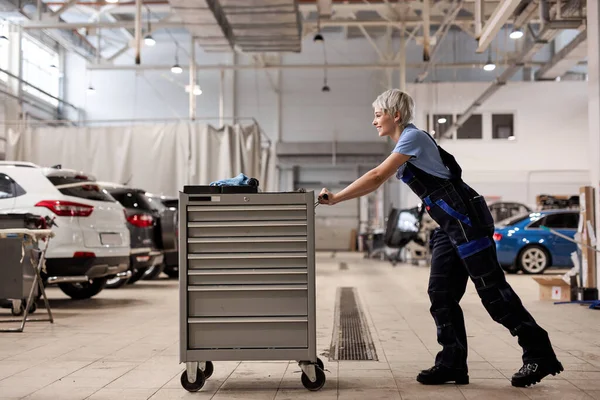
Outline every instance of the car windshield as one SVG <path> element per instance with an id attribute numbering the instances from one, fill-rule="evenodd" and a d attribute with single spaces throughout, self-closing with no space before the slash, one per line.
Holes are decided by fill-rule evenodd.
<path id="1" fill-rule="evenodd" d="M 513 216 L 498 222 L 496 226 L 500 227 L 504 227 L 514 225 L 523 221 L 528 218 L 532 222 L 537 220 L 543 216 L 539 213 L 530 213 L 529 212 Z"/>

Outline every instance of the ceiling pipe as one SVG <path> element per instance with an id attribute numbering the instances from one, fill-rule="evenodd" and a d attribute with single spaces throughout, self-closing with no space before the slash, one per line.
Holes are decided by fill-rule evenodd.
<path id="1" fill-rule="evenodd" d="M 263 70 L 316 69 L 357 69 L 374 70 L 394 68 L 399 68 L 397 63 L 350 64 L 331 64 L 287 64 L 259 65 L 255 64 L 241 65 L 223 65 L 215 64 L 209 65 L 195 64 L 196 71 L 207 70 Z M 90 64 L 86 67 L 90 70 L 100 70 L 111 71 L 128 70 L 149 71 L 153 70 L 158 71 L 165 71 L 171 69 L 172 65 L 124 65 L 102 64 Z M 467 68 L 477 68 L 481 69 L 486 63 L 461 63 L 437 64 L 436 67 L 444 69 Z M 420 69 L 424 67 L 426 63 L 414 63 L 412 64 L 406 64 L 406 68 L 415 69 Z M 539 66 L 545 64 L 542 62 L 527 62 L 522 66 Z M 180 66 L 184 69 L 190 66 Z"/>

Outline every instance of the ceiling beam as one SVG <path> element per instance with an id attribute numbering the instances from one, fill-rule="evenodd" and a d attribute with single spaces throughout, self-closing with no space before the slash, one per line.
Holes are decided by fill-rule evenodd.
<path id="1" fill-rule="evenodd" d="M 435 63 L 435 57 L 453 22 L 456 17 L 462 8 L 463 0 L 458 0 L 453 4 L 454 8 L 450 10 L 444 22 L 441 26 L 439 33 L 439 37 L 436 36 L 436 44 L 433 50 L 430 55 L 430 58 L 426 62 L 426 66 L 421 74 L 418 75 L 417 82 L 422 83 L 428 75 L 430 69 Z"/>
<path id="2" fill-rule="evenodd" d="M 486 50 L 502 27 L 512 15 L 522 0 L 505 0 L 497 6 L 492 15 L 487 21 L 482 30 L 479 40 L 478 39 L 479 45 L 475 52 L 482 53 Z"/>
<path id="3" fill-rule="evenodd" d="M 398 62 L 388 63 L 354 64 L 275 64 L 257 65 L 253 64 L 243 65 L 216 64 L 212 65 L 204 65 L 200 64 L 196 66 L 196 70 L 200 71 L 205 70 L 256 70 L 254 69 L 275 70 L 306 69 L 353 69 L 376 70 L 383 70 L 391 68 L 398 68 Z M 154 71 L 161 71 L 170 70 L 173 65 L 154 65 L 148 64 L 136 65 L 132 64 L 124 65 L 102 64 L 88 64 L 87 68 L 90 70 L 111 70 L 116 71 L 121 70 Z M 436 68 L 449 69 L 481 69 L 486 63 L 473 62 L 471 63 L 459 63 L 437 64 Z M 424 67 L 426 63 L 407 63 L 405 68 L 416 69 L 420 69 Z M 538 66 L 542 64 L 538 62 L 527 62 L 522 66 Z M 189 67 L 182 65 L 183 70 Z"/>
<path id="4" fill-rule="evenodd" d="M 543 28 L 538 34 L 536 39 L 526 44 L 516 57 L 479 97 L 473 101 L 450 128 L 446 132 L 446 136 L 451 135 L 464 124 L 479 107 L 505 85 L 510 78 L 518 71 L 522 68 L 531 65 L 531 61 L 534 55 L 558 34 L 561 29 L 577 29 L 584 23 L 584 20 L 578 20 L 574 19 L 566 21 L 551 21 L 545 22 Z M 567 23 L 572 24 L 567 28 Z"/>
<path id="5" fill-rule="evenodd" d="M 580 61 L 584 59 L 587 55 L 587 29 L 585 29 L 554 55 L 548 63 L 544 65 L 536 72 L 535 77 L 536 80 L 549 79 L 554 79 L 563 75 L 571 68 L 575 66 Z"/>
<path id="6" fill-rule="evenodd" d="M 116 21 L 114 22 L 108 22 L 104 21 L 100 22 L 96 21 L 78 22 L 69 23 L 65 22 L 48 22 L 28 21 L 23 23 L 22 26 L 24 30 L 46 29 L 64 29 L 71 30 L 83 28 L 117 29 L 135 29 L 135 21 Z M 170 22 L 152 22 L 153 28 L 183 28 L 184 26 L 183 22 Z M 215 24 L 193 24 L 200 26 L 204 25 L 211 26 Z"/>

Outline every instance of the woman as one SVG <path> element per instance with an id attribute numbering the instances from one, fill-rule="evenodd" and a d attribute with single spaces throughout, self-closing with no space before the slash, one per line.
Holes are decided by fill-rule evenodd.
<path id="1" fill-rule="evenodd" d="M 442 347 L 435 360 L 435 365 L 416 376 L 419 383 L 432 385 L 445 383 L 468 384 L 467 351 L 467 339 L 463 315 L 459 302 L 465 291 L 468 277 L 473 281 L 484 306 L 493 319 L 507 328 L 523 349 L 523 366 L 512 378 L 512 386 L 523 387 L 535 384 L 548 375 L 560 373 L 563 369 L 552 348 L 547 332 L 539 326 L 526 310 L 517 295 L 505 280 L 505 275 L 498 262 L 493 238 L 494 223 L 484 198 L 462 181 L 461 170 L 454 157 L 440 148 L 429 134 L 416 128 L 411 122 L 414 116 L 414 101 L 409 95 L 396 89 L 383 92 L 373 103 L 375 117 L 373 123 L 380 137 L 388 136 L 397 143 L 391 155 L 377 167 L 368 172 L 340 192 L 334 194 L 323 188 L 319 197 L 319 203 L 332 205 L 367 194 L 375 190 L 394 174 L 411 188 L 414 193 L 422 199 L 429 214 L 440 226 L 433 233 L 431 240 L 432 259 L 428 291 L 431 303 L 430 311 L 436 323 L 438 340 Z"/>

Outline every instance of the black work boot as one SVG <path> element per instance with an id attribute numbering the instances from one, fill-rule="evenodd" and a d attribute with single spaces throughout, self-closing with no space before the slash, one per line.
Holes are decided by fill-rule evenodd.
<path id="1" fill-rule="evenodd" d="M 534 362 L 524 364 L 519 371 L 512 376 L 512 385 L 516 387 L 525 387 L 536 384 L 549 374 L 554 375 L 558 374 L 564 370 L 562 364 L 556 359 L 553 360 Z"/>
<path id="2" fill-rule="evenodd" d="M 425 385 L 440 385 L 449 382 L 454 382 L 463 385 L 469 383 L 469 377 L 466 369 L 453 369 L 440 365 L 436 365 L 427 370 L 423 370 L 417 377 L 417 381 Z"/>

